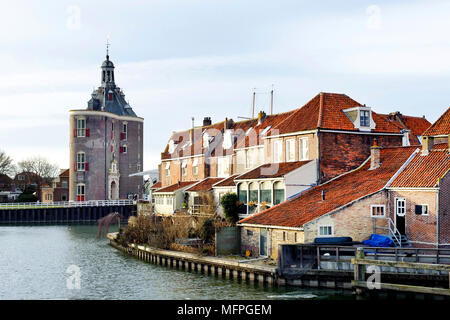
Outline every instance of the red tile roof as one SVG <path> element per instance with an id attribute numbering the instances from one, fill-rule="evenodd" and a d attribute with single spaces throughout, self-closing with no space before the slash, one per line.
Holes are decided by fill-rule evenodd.
<path id="1" fill-rule="evenodd" d="M 386 184 L 418 147 L 397 147 L 395 148 L 383 148 L 380 153 L 381 161 L 381 165 L 378 169 L 370 170 L 370 161 L 368 161 L 361 167 L 326 183 L 319 185 L 308 190 L 294 198 L 240 221 L 243 224 L 269 225 L 287 227 L 301 227 L 306 223 L 362 197 L 372 194 L 384 188 Z M 322 191 L 325 191 L 325 200 L 322 200 Z"/>
<path id="2" fill-rule="evenodd" d="M 186 192 L 192 192 L 207 191 L 212 190 L 212 186 L 216 183 L 221 181 L 225 179 L 223 178 L 214 178 L 208 177 L 210 178 L 206 178 L 198 183 L 187 189 Z"/>
<path id="3" fill-rule="evenodd" d="M 445 145 L 436 145 L 434 150 L 430 150 L 428 155 L 417 154 L 414 158 L 396 178 L 391 184 L 390 187 L 407 187 L 411 188 L 434 187 L 438 186 L 439 180 L 441 178 L 450 170 L 450 155 Z"/>
<path id="4" fill-rule="evenodd" d="M 234 187 L 236 185 L 234 181 L 234 180 L 238 175 L 236 174 L 224 179 L 221 181 L 213 185 L 215 186 L 212 187 Z"/>
<path id="5" fill-rule="evenodd" d="M 159 181 L 157 182 L 150 187 L 150 189 L 157 189 L 162 187 L 162 185 L 161 181 Z"/>
<path id="6" fill-rule="evenodd" d="M 197 183 L 199 181 L 182 181 L 182 182 L 174 184 L 171 185 L 157 190 L 155 193 L 169 192 L 173 192 L 177 190 L 181 189 L 193 184 Z"/>
<path id="7" fill-rule="evenodd" d="M 69 177 L 70 173 L 70 170 L 68 169 L 66 169 L 60 173 L 59 176 L 62 177 Z"/>
<path id="8" fill-rule="evenodd" d="M 301 108 L 295 110 L 290 116 L 270 130 L 270 135 L 275 135 L 302 131 L 313 130 L 319 128 L 337 130 L 358 131 L 352 122 L 347 116 L 343 110 L 363 105 L 344 94 L 332 93 L 322 93 L 317 95 Z M 372 118 L 376 125 L 374 132 L 395 133 L 399 133 L 400 128 L 397 124 L 393 124 L 383 118 L 383 117 L 372 111 Z"/>
<path id="9" fill-rule="evenodd" d="M 429 136 L 438 135 L 446 135 L 450 134 L 450 106 L 433 124 L 432 126 L 427 129 L 423 135 Z"/>
<path id="10" fill-rule="evenodd" d="M 411 130 L 411 134 L 409 136 L 411 145 L 420 145 L 421 143 L 418 137 L 423 135 L 427 128 L 431 126 L 431 123 L 423 117 L 419 117 L 407 116 L 399 113 L 399 112 L 388 114 L 378 114 L 382 117 L 387 121 L 398 126 L 400 130 L 403 129 Z"/>
<path id="11" fill-rule="evenodd" d="M 272 163 L 262 165 L 256 168 L 238 176 L 235 180 L 260 179 L 267 178 L 272 178 L 281 177 L 294 170 L 310 162 L 311 160 L 306 161 L 300 161 L 292 162 L 276 163 L 270 164 Z"/>

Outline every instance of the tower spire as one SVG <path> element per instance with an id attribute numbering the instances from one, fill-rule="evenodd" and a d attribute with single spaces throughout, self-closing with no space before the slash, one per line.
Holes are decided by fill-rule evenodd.
<path id="1" fill-rule="evenodd" d="M 109 47 L 110 45 L 109 40 L 109 36 L 107 36 L 106 47 L 106 57 L 108 61 L 109 59 Z"/>

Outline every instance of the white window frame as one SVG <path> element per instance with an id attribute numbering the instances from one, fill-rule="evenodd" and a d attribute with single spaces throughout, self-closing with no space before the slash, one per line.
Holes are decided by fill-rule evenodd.
<path id="1" fill-rule="evenodd" d="M 85 152 L 81 151 L 77 153 L 76 161 L 77 165 L 77 171 L 85 171 L 86 165 L 85 167 L 86 161 L 86 156 Z M 82 159 L 79 158 L 82 156 Z"/>
<path id="2" fill-rule="evenodd" d="M 425 216 L 429 216 L 429 205 L 427 204 L 417 204 L 421 206 L 422 206 L 422 214 L 420 215 Z M 426 214 L 423 213 L 423 207 L 426 207 Z"/>
<path id="3" fill-rule="evenodd" d="M 86 118 L 82 117 L 78 118 L 77 117 L 76 121 L 77 137 L 85 137 L 86 129 Z M 80 122 L 83 125 L 81 126 L 80 127 Z"/>
<path id="4" fill-rule="evenodd" d="M 126 144 L 122 146 L 122 153 L 126 154 L 127 152 L 127 150 L 128 148 Z"/>
<path id="5" fill-rule="evenodd" d="M 287 139 L 285 142 L 285 146 L 286 162 L 291 162 L 295 161 L 295 139 Z"/>
<path id="6" fill-rule="evenodd" d="M 229 173 L 229 162 L 228 157 L 218 157 L 217 160 L 217 177 L 227 177 Z"/>
<path id="7" fill-rule="evenodd" d="M 187 161 L 185 160 L 183 160 L 181 164 L 182 170 L 182 175 L 185 176 L 187 175 Z"/>
<path id="8" fill-rule="evenodd" d="M 280 140 L 274 140 L 272 144 L 272 151 L 273 161 L 274 163 L 278 163 L 282 162 L 282 141 Z"/>
<path id="9" fill-rule="evenodd" d="M 198 158 L 194 158 L 192 165 L 193 171 L 193 175 L 198 175 Z"/>
<path id="10" fill-rule="evenodd" d="M 364 128 L 370 127 L 370 110 L 359 110 L 359 119 L 360 127 L 366 127 Z M 367 124 L 362 122 L 363 118 L 366 119 L 367 119 Z"/>
<path id="11" fill-rule="evenodd" d="M 309 144 L 309 139 L 306 137 L 301 137 L 303 138 L 299 138 L 299 161 L 308 160 L 309 156 L 309 147 L 308 142 Z"/>
<path id="12" fill-rule="evenodd" d="M 124 134 L 123 136 L 123 140 L 127 140 L 128 124 L 127 122 L 123 122 L 122 125 L 122 133 Z"/>
<path id="13" fill-rule="evenodd" d="M 385 218 L 386 216 L 386 206 L 384 205 L 371 205 L 370 208 L 370 216 L 373 218 Z M 383 215 L 374 215 L 373 212 L 373 208 L 382 208 L 383 210 Z"/>
<path id="14" fill-rule="evenodd" d="M 77 184 L 77 196 L 85 196 L 86 191 L 85 189 L 85 185 L 84 183 L 81 183 Z M 83 193 L 80 193 L 80 188 L 82 188 Z"/>
<path id="15" fill-rule="evenodd" d="M 395 215 L 398 216 L 402 217 L 406 216 L 406 199 L 404 198 L 395 198 Z M 403 206 L 401 207 L 398 206 L 399 201 L 400 202 L 403 202 Z M 402 208 L 403 208 L 403 213 L 399 214 L 399 209 Z"/>
<path id="16" fill-rule="evenodd" d="M 334 226 L 331 224 L 327 224 L 325 225 L 318 225 L 318 227 L 317 231 L 318 237 L 325 237 L 334 236 Z M 329 234 L 321 234 L 321 228 L 329 228 L 331 229 L 331 233 Z"/>

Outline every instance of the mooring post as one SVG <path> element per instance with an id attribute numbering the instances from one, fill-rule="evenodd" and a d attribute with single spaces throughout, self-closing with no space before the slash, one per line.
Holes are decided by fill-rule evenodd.
<path id="1" fill-rule="evenodd" d="M 357 248 L 357 250 L 355 254 L 354 265 L 354 278 L 355 282 L 359 281 L 363 281 L 365 280 L 366 266 L 358 263 L 358 260 L 363 259 L 365 258 L 364 253 L 364 249 L 362 248 Z M 360 287 L 356 288 L 356 293 L 358 294 L 362 294 L 362 290 Z"/>

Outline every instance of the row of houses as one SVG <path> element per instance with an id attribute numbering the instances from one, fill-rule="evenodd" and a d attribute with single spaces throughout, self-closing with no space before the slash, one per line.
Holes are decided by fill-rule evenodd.
<path id="1" fill-rule="evenodd" d="M 21 172 L 16 174 L 13 179 L 6 175 L 0 175 L 0 202 L 11 202 L 17 200 L 19 195 L 23 193 L 27 187 L 33 187 L 36 191 L 36 195 L 41 202 L 47 202 L 68 201 L 69 189 L 68 190 L 69 176 L 69 169 L 61 170 L 60 174 L 49 182 L 41 182 L 44 180 L 38 175 L 31 172 Z"/>
<path id="2" fill-rule="evenodd" d="M 179 210 L 195 213 L 201 211 L 205 192 L 209 193 L 217 204 L 224 192 L 236 192 L 243 205 L 240 222 L 242 250 L 258 255 L 276 257 L 278 244 L 310 242 L 317 237 L 350 236 L 356 241 L 367 239 L 371 233 L 393 233 L 410 245 L 434 246 L 447 244 L 446 231 L 446 219 L 448 204 L 448 133 L 448 110 L 433 126 L 423 117 L 406 116 L 398 112 L 381 114 L 343 94 L 320 93 L 302 107 L 285 113 L 270 115 L 260 112 L 256 119 L 234 122 L 229 119 L 212 125 L 210 118 L 205 118 L 203 125 L 180 132 L 174 132 L 161 156 L 161 163 L 159 167 L 160 181 L 151 188 L 155 213 L 171 214 Z"/>

